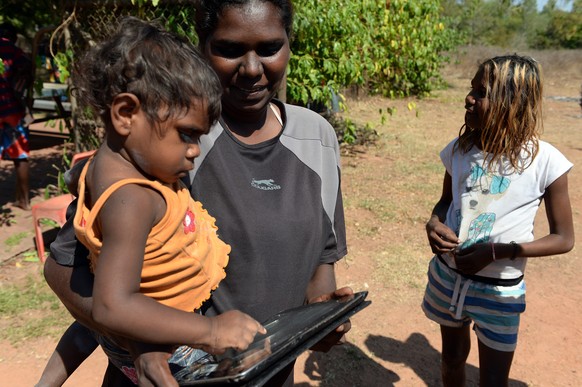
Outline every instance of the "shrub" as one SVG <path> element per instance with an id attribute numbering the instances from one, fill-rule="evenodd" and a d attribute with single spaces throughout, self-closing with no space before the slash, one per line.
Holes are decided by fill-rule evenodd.
<path id="1" fill-rule="evenodd" d="M 442 53 L 455 47 L 457 32 L 447 28 L 447 20 L 440 16 L 439 2 L 429 0 L 395 1 L 375 0 L 326 0 L 296 0 L 295 37 L 292 43 L 292 56 L 290 62 L 287 87 L 287 95 L 291 102 L 306 104 L 310 102 L 329 104 L 333 92 L 338 92 L 344 88 L 356 85 L 373 94 L 388 96 L 426 95 L 438 85 L 441 79 L 439 72 L 441 66 L 447 59 Z"/>

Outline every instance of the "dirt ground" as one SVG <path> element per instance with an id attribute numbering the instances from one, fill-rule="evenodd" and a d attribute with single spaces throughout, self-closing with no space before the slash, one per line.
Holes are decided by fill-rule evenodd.
<path id="1" fill-rule="evenodd" d="M 343 160 L 343 185 L 350 255 L 337 268 L 338 283 L 359 290 L 368 290 L 372 305 L 354 317 L 347 343 L 325 354 L 307 352 L 299 357 L 296 368 L 296 386 L 440 386 L 440 336 L 438 326 L 426 319 L 420 309 L 424 285 L 424 272 L 431 255 L 424 232 L 424 223 L 434 202 L 438 199 L 443 170 L 438 163 L 438 151 L 457 134 L 463 115 L 463 100 L 475 68 L 472 62 L 469 66 L 450 65 L 444 75 L 451 87 L 429 99 L 391 101 L 380 98 L 350 98 L 350 115 L 356 119 L 378 122 L 377 112 L 389 106 L 397 111 L 378 127 L 380 138 L 375 148 L 346 155 Z M 527 310 L 522 319 L 519 342 L 511 372 L 511 386 L 582 386 L 582 312 L 581 249 L 577 247 L 564 256 L 529 260 L 526 276 L 528 289 Z M 577 236 L 582 234 L 582 167 L 582 112 L 578 103 L 582 81 L 582 54 L 578 51 L 564 71 L 558 55 L 546 55 L 545 139 L 560 149 L 575 165 L 569 176 L 570 194 Z M 0 285 L 32 273 L 40 277 L 39 263 L 22 261 L 23 252 L 34 249 L 31 234 L 16 246 L 5 248 L 4 243 L 9 236 L 22 232 L 32 232 L 30 214 L 8 204 L 12 191 L 11 163 L 1 162 L 0 223 Z M 57 341 L 52 336 L 12 344 L 0 341 L 0 386 L 33 386 Z M 41 200 L 39 195 L 51 179 L 51 165 L 60 161 L 60 147 L 46 139 L 43 146 L 35 136 L 36 146 L 32 154 L 34 202 Z M 105 363 L 104 355 L 98 350 L 66 384 L 66 386 L 99 386 Z M 478 363 L 475 336 L 467 370 L 468 386 L 478 386 Z M 434 165 L 432 174 L 415 176 L 413 168 L 402 169 L 416 163 Z M 536 221 L 536 234 L 543 234 L 547 229 L 543 207 Z M 421 141 L 420 147 L 409 147 L 409 138 Z"/>

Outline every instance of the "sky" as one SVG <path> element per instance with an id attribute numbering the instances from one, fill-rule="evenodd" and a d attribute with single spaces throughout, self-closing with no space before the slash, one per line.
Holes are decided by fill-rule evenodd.
<path id="1" fill-rule="evenodd" d="M 557 2 L 557 6 L 566 10 L 570 10 L 571 8 L 571 2 L 567 0 L 558 0 Z M 546 3 L 547 3 L 547 0 L 537 0 L 537 7 L 538 11 L 541 11 Z"/>

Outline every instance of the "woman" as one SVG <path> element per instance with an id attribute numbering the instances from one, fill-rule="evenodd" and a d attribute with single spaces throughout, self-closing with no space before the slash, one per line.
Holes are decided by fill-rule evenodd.
<path id="1" fill-rule="evenodd" d="M 236 308 L 261 321 L 284 309 L 353 293 L 349 288 L 336 289 L 334 264 L 346 254 L 345 228 L 341 196 L 338 143 L 333 128 L 317 114 L 306 109 L 284 104 L 274 98 L 283 80 L 290 55 L 289 40 L 292 22 L 292 6 L 289 0 L 204 1 L 196 2 L 196 23 L 202 51 L 221 80 L 223 90 L 221 119 L 201 141 L 201 152 L 189 181 L 192 195 L 201 202 L 217 220 L 221 238 L 233 248 L 227 274 L 205 309 L 206 314 L 213 315 Z M 65 226 L 51 247 L 52 254 L 56 260 L 47 260 L 45 274 L 46 280 L 77 320 L 96 329 L 90 318 L 91 304 L 91 279 L 82 253 L 74 257 L 72 251 L 78 247 Z M 136 347 L 136 362 L 141 380 L 168 381 L 164 365 L 167 354 Z M 293 385 L 292 364 L 272 380 L 268 385 Z M 350 328 L 348 322 L 342 326 L 322 344 L 325 351 Z"/>

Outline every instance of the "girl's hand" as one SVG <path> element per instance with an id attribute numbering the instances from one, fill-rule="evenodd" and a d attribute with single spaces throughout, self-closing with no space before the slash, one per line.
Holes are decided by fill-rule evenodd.
<path id="1" fill-rule="evenodd" d="M 476 243 L 462 250 L 457 251 L 454 255 L 457 269 L 463 273 L 468 274 L 475 274 L 481 270 L 493 261 L 493 253 L 492 249 L 494 248 L 491 243 Z"/>
<path id="2" fill-rule="evenodd" d="M 426 225 L 426 229 L 427 235 L 432 252 L 436 254 L 441 254 L 453 252 L 458 246 L 460 242 L 454 231 L 439 220 L 438 216 L 433 215 Z"/>
<path id="3" fill-rule="evenodd" d="M 264 334 L 268 331 L 258 322 L 246 314 L 236 310 L 231 310 L 215 317 L 209 317 L 211 320 L 211 336 L 208 345 L 201 348 L 210 354 L 223 354 L 228 348 L 232 348 L 238 351 L 246 350 L 253 341 L 256 333 Z"/>

